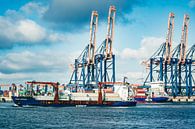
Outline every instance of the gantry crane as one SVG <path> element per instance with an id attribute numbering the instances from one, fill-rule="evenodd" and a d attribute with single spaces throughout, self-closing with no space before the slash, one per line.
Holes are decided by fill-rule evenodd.
<path id="1" fill-rule="evenodd" d="M 188 82 L 188 75 L 189 73 L 188 68 L 189 66 L 188 59 L 186 63 L 186 59 L 187 45 L 188 31 L 189 17 L 186 13 L 184 16 L 184 17 L 182 29 L 181 41 L 179 45 L 173 50 L 172 60 L 171 73 L 172 91 L 173 96 L 181 95 L 188 94 L 189 85 Z"/>
<path id="2" fill-rule="evenodd" d="M 109 10 L 108 19 L 108 23 L 106 39 L 103 42 L 98 48 L 96 52 L 95 58 L 96 72 L 96 84 L 98 84 L 98 82 L 115 82 L 115 55 L 113 53 L 113 46 L 114 32 L 115 16 L 116 10 L 115 6 L 110 6 Z"/>
<path id="3" fill-rule="evenodd" d="M 89 43 L 78 58 L 76 59 L 75 60 L 74 66 L 74 70 L 70 80 L 69 85 L 81 86 L 87 89 L 95 87 L 98 87 L 98 83 L 101 82 L 115 82 L 115 56 L 113 53 L 113 45 L 114 33 L 115 15 L 116 11 L 115 6 L 110 6 L 108 16 L 108 23 L 106 37 L 102 44 L 96 50 L 96 35 L 98 20 L 98 15 L 97 11 L 93 11 L 92 13 L 90 25 L 90 38 Z"/>
<path id="4" fill-rule="evenodd" d="M 90 28 L 90 34 L 89 43 L 85 48 L 77 59 L 75 59 L 74 67 L 74 71 L 73 72 L 70 80 L 69 85 L 80 86 L 85 87 L 90 84 L 94 81 L 95 81 L 95 75 L 94 71 L 95 67 L 94 64 L 94 60 L 96 45 L 96 34 L 98 22 L 98 15 L 97 11 L 92 11 L 91 17 Z"/>
<path id="5" fill-rule="evenodd" d="M 189 16 L 185 13 L 184 18 L 182 29 L 181 43 L 178 46 L 172 50 L 173 35 L 174 23 L 174 14 L 170 12 L 169 16 L 168 25 L 168 29 L 167 33 L 166 42 L 161 45 L 160 47 L 153 55 L 150 59 L 150 72 L 146 79 L 145 84 L 147 81 L 149 77 L 149 82 L 156 81 L 163 81 L 165 85 L 165 88 L 169 89 L 169 91 L 165 90 L 173 96 L 183 95 L 190 96 L 193 94 L 193 86 L 195 82 L 192 75 L 195 71 L 192 67 L 194 61 L 193 57 L 194 53 L 195 50 L 193 46 L 187 51 L 188 37 Z"/>
<path id="6" fill-rule="evenodd" d="M 170 12 L 172 13 L 169 13 L 168 24 L 168 29 L 166 39 L 166 44 L 165 42 L 166 46 L 165 52 L 164 65 L 164 71 L 163 68 L 161 74 L 164 74 L 165 90 L 167 92 L 168 83 L 170 83 L 169 79 L 170 80 L 169 74 L 168 76 L 170 69 L 171 65 L 172 51 L 173 34 L 174 30 L 174 20 L 175 16 L 174 13 Z"/>
<path id="7" fill-rule="evenodd" d="M 167 77 L 168 65 L 170 65 L 172 53 L 172 44 L 173 40 L 174 22 L 174 17 L 175 19 L 174 13 L 169 13 L 168 22 L 168 28 L 166 36 L 166 42 L 162 43 L 159 49 L 151 56 L 149 60 L 142 62 L 147 66 L 149 66 L 150 72 L 147 77 L 144 83 L 144 84 L 148 82 L 158 81 L 164 81 L 166 82 L 168 77 Z M 149 78 L 149 81 L 148 80 Z"/>
<path id="8" fill-rule="evenodd" d="M 95 67 L 94 62 L 95 62 L 95 58 L 96 44 L 96 35 L 98 23 L 98 15 L 97 11 L 93 11 L 92 13 L 90 27 L 90 39 L 88 54 L 88 58 L 87 73 L 87 82 L 85 82 L 89 85 L 93 82 L 95 82 L 95 69 L 94 71 Z"/>

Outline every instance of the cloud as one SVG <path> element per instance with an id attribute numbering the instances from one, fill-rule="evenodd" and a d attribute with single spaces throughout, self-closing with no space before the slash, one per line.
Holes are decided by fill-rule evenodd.
<path id="1" fill-rule="evenodd" d="M 103 2 L 98 0 L 73 0 L 75 1 L 69 0 L 52 0 L 51 4 L 50 4 L 48 9 L 44 15 L 43 18 L 51 23 L 52 26 L 56 28 L 60 28 L 64 30 L 65 31 L 75 30 L 79 30 L 89 23 L 91 14 L 91 11 L 96 10 L 98 11 L 100 21 L 105 21 L 107 20 L 108 10 L 110 5 L 115 5 L 117 10 L 117 19 L 124 19 L 122 20 L 127 21 L 129 20 L 125 18 L 126 14 L 132 13 L 133 7 L 137 6 L 144 5 L 144 0 L 135 0 L 131 1 L 127 0 L 120 1 L 122 0 L 104 0 Z"/>
<path id="2" fill-rule="evenodd" d="M 24 44 L 30 45 L 47 43 L 51 43 L 62 42 L 66 40 L 65 35 L 58 33 L 50 31 L 44 28 L 38 24 L 36 22 L 29 19 L 23 19 L 16 21 L 12 21 L 8 19 L 5 17 L 0 17 L 0 31 L 1 29 L 0 38 L 0 48 L 12 48 L 14 45 L 19 44 L 23 45 Z"/>
<path id="3" fill-rule="evenodd" d="M 15 22 L 8 19 L 4 17 L 0 17 L 0 31 L 1 29 L 0 38 L 0 48 L 8 48 L 13 46 L 15 42 L 16 43 L 33 43 L 43 39 L 46 36 L 45 31 L 42 27 L 38 25 L 34 22 L 30 20 L 23 20 L 15 21 Z"/>
<path id="4" fill-rule="evenodd" d="M 136 59 L 141 60 L 150 58 L 152 55 L 158 48 L 164 41 L 165 43 L 165 39 L 164 38 L 150 37 L 146 37 L 141 40 L 141 44 L 140 48 L 136 49 L 127 48 L 123 49 L 121 53 L 119 53 L 119 56 L 124 59 Z"/>
<path id="5" fill-rule="evenodd" d="M 33 81 L 31 80 L 42 81 L 48 81 L 59 82 L 64 83 L 65 75 L 63 72 L 52 72 L 48 73 L 44 72 L 30 72 L 28 73 L 12 73 L 10 74 L 0 73 L 0 76 L 2 80 L 0 80 L 1 83 L 6 84 L 10 84 L 14 83 L 19 84 L 23 84 L 27 81 Z"/>
<path id="6" fill-rule="evenodd" d="M 31 15 L 39 15 L 37 16 L 42 17 L 45 12 L 46 12 L 48 8 L 49 7 L 42 4 L 43 3 L 34 2 L 30 2 L 26 4 L 20 8 L 20 12 L 24 13 L 22 14 Z"/>
<path id="7" fill-rule="evenodd" d="M 64 34 L 52 32 L 52 34 L 51 32 L 48 36 L 47 34 L 47 40 L 50 42 L 56 43 L 63 42 L 67 41 L 67 39 L 65 35 Z"/>
<path id="8" fill-rule="evenodd" d="M 195 0 L 190 0 L 190 2 L 188 4 L 190 8 L 194 8 L 195 6 Z"/>
<path id="9" fill-rule="evenodd" d="M 25 44 L 28 45 L 32 45 L 54 43 L 65 42 L 66 40 L 66 36 L 63 34 L 49 30 L 39 25 L 39 24 L 32 20 L 28 19 L 13 19 L 9 17 L 4 16 L 5 17 L 1 16 L 3 17 L 0 17 L 0 31 L 1 29 L 0 38 L 0 49 L 11 48 L 15 45 L 21 45 Z"/>
<path id="10" fill-rule="evenodd" d="M 9 30 L 4 30 L 6 31 L 4 32 L 9 31 L 8 35 L 11 36 L 11 40 L 20 42 L 27 42 L 25 43 L 32 42 L 34 43 L 40 41 L 44 39 L 46 35 L 45 29 L 39 25 L 34 22 L 34 21 L 27 19 L 25 20 L 17 21 L 16 25 L 11 24 L 11 26 L 7 26 L 10 28 L 6 28 Z M 11 29 L 14 31 L 10 31 Z M 7 37 L 8 39 L 8 36 Z"/>
<path id="11" fill-rule="evenodd" d="M 22 6 L 17 10 L 13 10 L 9 9 L 5 12 L 5 16 L 11 20 L 29 19 L 34 20 L 41 21 L 42 16 L 44 15 L 48 8 L 48 5 L 46 4 L 44 4 L 40 2 L 29 2 L 27 3 Z"/>
<path id="12" fill-rule="evenodd" d="M 5 56 L 0 60 L 0 69 L 1 73 L 8 74 L 18 73 L 39 72 L 60 72 L 65 69 L 63 68 L 68 68 L 68 58 L 63 58 L 63 57 L 68 55 L 64 55 L 64 53 L 59 52 L 55 52 L 55 54 L 50 50 L 48 51 L 34 52 L 26 51 L 9 53 Z"/>
<path id="13" fill-rule="evenodd" d="M 57 51 L 52 49 L 45 49 L 40 51 L 38 50 L 28 50 L 12 52 L 0 56 L 0 78 L 1 78 L 0 82 L 3 83 L 24 83 L 24 82 L 29 80 L 30 81 L 34 80 L 39 81 L 57 81 L 63 83 L 68 81 L 72 73 L 72 70 L 70 66 L 70 62 L 73 62 L 73 58 L 71 57 L 75 56 L 71 53 L 66 53 L 65 51 L 61 50 Z"/>
<path id="14" fill-rule="evenodd" d="M 0 49 L 8 49 L 12 48 L 17 45 L 37 45 L 42 44 L 61 43 L 67 41 L 65 35 L 59 32 L 54 31 L 41 25 L 40 19 L 47 9 L 47 6 L 44 5 L 40 3 L 30 2 L 29 2 L 17 10 L 7 10 L 4 15 L 5 16 L 0 16 L 0 31 L 1 29 L 0 38 Z"/>

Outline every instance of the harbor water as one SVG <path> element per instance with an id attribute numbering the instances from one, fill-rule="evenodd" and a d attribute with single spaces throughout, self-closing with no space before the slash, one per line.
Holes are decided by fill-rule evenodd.
<path id="1" fill-rule="evenodd" d="M 136 107 L 124 108 L 113 108 L 109 107 L 105 108 L 97 107 L 65 107 L 61 108 L 47 107 L 13 107 L 11 103 L 0 103 L 0 129 L 61 129 L 65 128 L 70 129 L 88 129 L 86 128 L 93 129 L 129 129 L 127 128 L 144 129 L 162 128 L 169 129 L 191 129 L 195 128 L 195 104 L 156 104 L 154 105 L 150 104 L 142 105 L 144 104 L 139 105 L 139 103 Z"/>

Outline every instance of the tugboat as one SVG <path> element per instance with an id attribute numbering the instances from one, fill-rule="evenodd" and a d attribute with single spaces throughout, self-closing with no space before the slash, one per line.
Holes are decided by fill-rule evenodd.
<path id="1" fill-rule="evenodd" d="M 167 102 L 169 100 L 169 96 L 168 95 L 164 90 L 164 83 L 162 82 L 151 82 L 149 86 L 137 86 L 134 91 L 135 91 L 135 95 L 134 97 L 136 101 L 140 103 L 151 102 L 158 103 L 163 102 Z"/>
<path id="2" fill-rule="evenodd" d="M 98 106 L 102 107 L 109 106 L 120 106 L 124 107 L 135 106 L 137 102 L 131 98 L 129 98 L 129 90 L 127 86 L 123 85 L 114 85 L 114 90 L 111 92 L 107 92 L 104 86 L 107 83 L 101 83 L 101 81 L 98 85 L 98 89 L 90 93 L 88 92 L 72 92 L 68 90 L 65 90 L 62 96 L 59 95 L 59 83 L 49 82 L 37 82 L 33 81 L 31 82 L 27 82 L 27 84 L 30 84 L 31 89 L 29 95 L 21 96 L 12 96 L 13 101 L 16 105 L 21 106 L 46 106 L 61 107 L 74 106 L 78 107 L 82 106 Z M 54 89 L 54 96 L 40 95 L 35 95 L 35 93 L 33 90 L 33 88 L 35 84 L 39 86 L 42 85 L 49 86 L 49 85 L 53 87 Z"/>

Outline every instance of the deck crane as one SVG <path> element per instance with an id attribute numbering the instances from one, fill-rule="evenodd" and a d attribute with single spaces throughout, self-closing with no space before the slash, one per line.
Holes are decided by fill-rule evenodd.
<path id="1" fill-rule="evenodd" d="M 33 89 L 34 85 L 43 85 L 46 90 L 48 86 L 52 86 L 54 90 L 54 102 L 52 103 L 57 104 L 59 103 L 59 95 L 58 90 L 59 92 L 59 87 L 60 83 L 58 82 L 43 82 L 31 81 L 27 81 L 26 84 L 29 85 L 30 85 L 30 96 L 34 96 L 34 92 Z M 47 93 L 47 92 L 48 91 L 44 92 Z"/>
<path id="2" fill-rule="evenodd" d="M 74 67 L 74 71 L 73 72 L 70 80 L 69 85 L 80 86 L 84 87 L 93 81 L 95 81 L 94 68 L 94 60 L 96 44 L 96 35 L 98 20 L 98 15 L 97 11 L 92 11 L 91 17 L 90 28 L 90 36 L 89 43 L 85 48 L 77 59 L 75 59 Z"/>
<path id="3" fill-rule="evenodd" d="M 115 55 L 114 55 L 112 50 L 113 46 L 114 31 L 115 17 L 116 10 L 115 6 L 110 6 L 109 11 L 108 17 L 108 21 L 107 32 L 106 37 L 102 44 L 100 45 L 96 51 L 95 59 L 95 63 L 96 69 L 95 67 L 96 73 L 96 84 L 98 84 L 98 82 L 115 82 Z"/>

